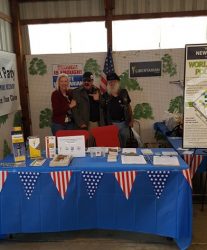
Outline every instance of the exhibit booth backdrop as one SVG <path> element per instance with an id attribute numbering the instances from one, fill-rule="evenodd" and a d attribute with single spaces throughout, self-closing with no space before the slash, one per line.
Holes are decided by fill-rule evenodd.
<path id="1" fill-rule="evenodd" d="M 170 113 L 182 112 L 183 92 L 183 88 L 182 84 L 184 76 L 184 49 L 173 49 L 171 50 L 155 50 L 137 51 L 113 52 L 113 58 L 116 72 L 121 77 L 121 85 L 128 90 L 132 101 L 132 106 L 134 118 L 140 121 L 141 129 L 141 137 L 144 143 L 150 143 L 155 142 L 155 137 L 153 127 L 154 122 L 166 119 Z M 51 93 L 54 91 L 55 83 L 58 73 L 66 72 L 70 75 L 72 87 L 77 87 L 81 82 L 81 75 L 83 71 L 92 71 L 95 76 L 95 84 L 99 87 L 101 79 L 100 77 L 103 69 L 106 53 L 83 53 L 79 54 L 42 55 L 27 55 L 26 60 L 28 80 L 30 105 L 32 124 L 32 134 L 40 137 L 44 147 L 44 136 L 51 135 L 50 125 L 51 109 Z M 138 77 L 130 77 L 130 62 L 141 62 L 136 69 L 136 64 L 131 64 L 131 72 L 134 65 L 135 73 Z M 158 62 L 158 68 L 153 67 L 154 61 Z M 159 70 L 159 61 L 161 68 Z"/>

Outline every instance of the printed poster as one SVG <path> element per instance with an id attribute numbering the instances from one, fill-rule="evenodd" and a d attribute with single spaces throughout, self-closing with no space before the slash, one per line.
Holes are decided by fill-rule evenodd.
<path id="1" fill-rule="evenodd" d="M 53 86 L 54 88 L 56 87 L 56 83 L 58 75 L 62 73 L 64 73 L 68 75 L 70 82 L 70 86 L 71 88 L 75 88 L 79 87 L 82 83 L 83 68 L 83 64 L 60 64 L 58 65 L 53 65 L 53 74 L 52 78 L 53 82 Z"/>
<path id="2" fill-rule="evenodd" d="M 184 102 L 184 124 L 183 147 L 186 148 L 207 148 L 207 44 L 203 44 L 199 45 L 186 45 L 185 72 L 185 79 Z"/>
<path id="3" fill-rule="evenodd" d="M 0 51 L 0 116 L 2 116 L 10 113 L 20 109 L 19 89 L 18 84 L 18 78 L 16 66 L 16 54 Z"/>

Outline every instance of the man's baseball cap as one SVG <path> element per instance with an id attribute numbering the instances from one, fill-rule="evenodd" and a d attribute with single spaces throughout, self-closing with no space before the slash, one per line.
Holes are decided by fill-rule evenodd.
<path id="1" fill-rule="evenodd" d="M 85 72 L 83 75 L 83 82 L 87 81 L 91 81 L 94 80 L 94 76 L 93 76 L 92 72 Z"/>

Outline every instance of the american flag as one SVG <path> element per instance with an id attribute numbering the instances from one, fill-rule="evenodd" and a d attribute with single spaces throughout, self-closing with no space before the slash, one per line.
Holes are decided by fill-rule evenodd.
<path id="1" fill-rule="evenodd" d="M 87 192 L 90 198 L 94 198 L 93 197 L 103 176 L 103 173 L 99 172 L 87 171 L 82 171 L 82 176 L 86 184 L 86 186 Z"/>
<path id="2" fill-rule="evenodd" d="M 29 199 L 30 199 L 35 187 L 35 185 L 40 174 L 37 172 L 18 172 L 18 174 L 22 183 L 23 183 L 23 188 L 25 192 L 25 194 L 28 200 Z"/>
<path id="3" fill-rule="evenodd" d="M 6 181 L 8 174 L 8 172 L 6 171 L 0 171 L 0 193 L 2 189 L 4 184 Z"/>
<path id="4" fill-rule="evenodd" d="M 186 163 L 190 166 L 190 175 L 191 179 L 193 178 L 199 166 L 204 158 L 204 156 L 202 155 L 196 155 L 188 154 L 184 154 L 184 159 Z"/>
<path id="5" fill-rule="evenodd" d="M 170 173 L 170 171 L 160 171 L 156 170 L 158 171 L 147 171 L 147 173 L 149 178 L 152 183 L 154 190 L 155 194 L 158 200 L 160 198 L 164 189 L 168 178 Z"/>
<path id="6" fill-rule="evenodd" d="M 192 182 L 190 170 L 191 169 L 187 169 L 182 171 L 184 176 L 188 182 L 191 188 L 192 188 Z"/>
<path id="7" fill-rule="evenodd" d="M 125 195 L 126 199 L 130 199 L 129 198 L 133 185 L 134 181 L 135 181 L 137 173 L 136 171 L 126 171 L 122 172 L 115 172 L 115 177 L 119 184 L 122 190 Z"/>
<path id="8" fill-rule="evenodd" d="M 67 190 L 68 184 L 70 182 L 72 174 L 72 171 L 57 171 L 55 172 L 51 172 L 50 174 L 53 181 L 56 186 L 57 189 L 60 194 L 62 199 L 64 200 L 65 195 Z"/>
<path id="9" fill-rule="evenodd" d="M 112 54 L 111 48 L 109 48 L 107 54 L 104 65 L 103 72 L 101 76 L 101 80 L 100 89 L 102 93 L 106 92 L 107 86 L 107 75 L 114 72 L 114 66 Z"/>

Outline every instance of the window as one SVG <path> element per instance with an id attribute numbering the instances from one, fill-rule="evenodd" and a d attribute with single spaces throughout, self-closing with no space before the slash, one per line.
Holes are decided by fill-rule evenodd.
<path id="1" fill-rule="evenodd" d="M 149 19 L 132 20 L 122 21 L 113 21 L 113 49 L 117 51 L 134 50 L 158 49 L 177 48 L 184 48 L 185 44 L 202 43 L 207 43 L 207 17 L 184 17 L 180 18 L 171 18 Z"/>
<path id="2" fill-rule="evenodd" d="M 33 25 L 28 25 L 31 50 L 31 54 L 49 54 L 72 53 L 95 52 L 105 52 L 107 49 L 107 43 L 105 23 L 103 22 L 86 22 L 82 23 L 73 23 L 55 24 Z"/>

